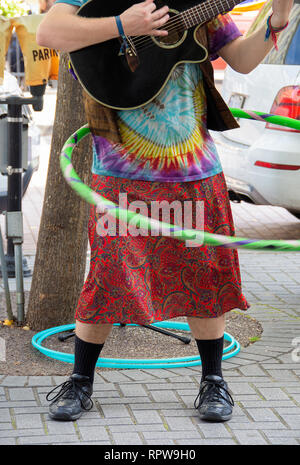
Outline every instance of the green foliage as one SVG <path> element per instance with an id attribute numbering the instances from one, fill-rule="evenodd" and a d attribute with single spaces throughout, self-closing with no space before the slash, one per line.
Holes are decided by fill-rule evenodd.
<path id="1" fill-rule="evenodd" d="M 21 16 L 27 14 L 28 9 L 22 0 L 0 0 L 0 16 L 8 17 L 8 18 L 17 16 Z"/>

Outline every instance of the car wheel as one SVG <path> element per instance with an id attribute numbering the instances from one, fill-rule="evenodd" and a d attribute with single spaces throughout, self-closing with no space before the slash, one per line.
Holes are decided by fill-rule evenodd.
<path id="1" fill-rule="evenodd" d="M 287 210 L 291 213 L 291 214 L 300 220 L 300 211 Z"/>

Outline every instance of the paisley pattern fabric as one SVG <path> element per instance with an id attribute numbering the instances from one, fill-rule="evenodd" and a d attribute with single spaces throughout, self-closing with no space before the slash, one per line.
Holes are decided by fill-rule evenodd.
<path id="1" fill-rule="evenodd" d="M 189 247 L 183 242 L 169 237 L 155 236 L 120 236 L 117 229 L 115 236 L 98 234 L 97 226 L 102 215 L 92 205 L 88 226 L 91 254 L 90 269 L 78 302 L 75 318 L 83 323 L 124 323 L 147 324 L 180 316 L 190 316 L 206 318 L 217 317 L 234 308 L 245 310 L 250 307 L 241 291 L 241 281 L 237 250 L 207 246 Z M 127 194 L 128 205 L 134 201 L 142 201 L 150 204 L 151 201 L 192 201 L 194 206 L 196 201 L 204 201 L 204 217 L 205 231 L 225 235 L 234 235 L 233 219 L 223 172 L 203 180 L 186 183 L 171 183 L 151 182 L 93 175 L 92 189 L 116 203 L 119 204 L 119 193 Z M 192 227 L 196 227 L 194 214 Z M 171 221 L 176 221 L 175 214 Z"/>

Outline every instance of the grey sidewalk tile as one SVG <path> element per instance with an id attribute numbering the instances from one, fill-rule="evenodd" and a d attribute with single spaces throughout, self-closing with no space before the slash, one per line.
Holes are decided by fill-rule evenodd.
<path id="1" fill-rule="evenodd" d="M 133 433 L 113 433 L 112 435 L 116 445 L 142 445 L 143 443 L 138 433 L 131 432 Z"/>
<path id="2" fill-rule="evenodd" d="M 235 432 L 235 435 L 238 441 L 241 445 L 267 445 L 268 443 L 265 439 L 260 433 L 260 432 L 255 430 L 253 431 L 241 431 Z"/>
<path id="3" fill-rule="evenodd" d="M 25 414 L 21 415 L 16 415 L 15 417 L 16 425 L 17 429 L 24 429 L 29 428 L 27 429 L 34 428 L 42 428 L 43 426 L 41 416 L 38 414 L 29 414 L 23 415 Z"/>
<path id="4" fill-rule="evenodd" d="M 51 420 L 48 416 L 46 423 L 47 433 L 50 435 L 63 434 L 61 435 L 68 434 L 76 434 L 76 432 L 74 422 L 60 422 Z"/>
<path id="5" fill-rule="evenodd" d="M 50 376 L 29 376 L 28 379 L 28 386 L 47 386 L 51 387 L 53 385 L 52 380 Z"/>
<path id="6" fill-rule="evenodd" d="M 138 424 L 161 424 L 163 423 L 162 419 L 158 413 L 157 411 L 153 410 L 154 411 L 144 410 L 137 410 L 139 411 L 134 411 L 134 416 Z"/>
<path id="7" fill-rule="evenodd" d="M 170 390 L 168 391 L 151 391 L 151 394 L 155 402 L 175 402 L 178 400 L 175 394 L 175 393 Z"/>
<path id="8" fill-rule="evenodd" d="M 260 386 L 259 391 L 263 396 L 266 400 L 288 400 L 289 398 L 285 392 L 280 388 L 275 388 L 269 387 L 271 388 L 265 388 L 261 387 Z"/>
<path id="9" fill-rule="evenodd" d="M 247 409 L 247 413 L 251 416 L 254 421 L 277 421 L 279 420 L 278 416 L 276 416 L 272 410 L 268 408 L 263 409 L 261 408 L 254 409 L 256 408 L 252 409 Z"/>
<path id="10" fill-rule="evenodd" d="M 122 417 L 130 417 L 130 414 L 127 408 L 123 405 L 102 405 L 101 407 L 106 418 L 107 417 L 111 418 Z"/>
<path id="11" fill-rule="evenodd" d="M 271 437 L 276 438 L 276 437 L 281 438 L 291 438 L 300 439 L 300 429 L 296 430 L 290 429 L 282 430 L 278 430 L 272 429 L 274 430 L 269 430 L 266 428 L 264 429 L 264 433 L 267 437 Z"/>
<path id="12" fill-rule="evenodd" d="M 152 410 L 171 409 L 177 409 L 182 408 L 182 407 L 179 402 L 161 402 L 163 403 L 157 402 L 149 402 L 149 404 L 138 404 L 132 403 L 134 404 L 129 404 L 130 408 L 134 411 L 135 410 Z"/>
<path id="13" fill-rule="evenodd" d="M 94 398 L 98 399 L 100 403 L 102 402 L 106 402 L 110 400 L 114 401 L 112 402 L 117 402 L 122 401 L 119 393 L 117 390 L 111 391 L 100 391 L 95 390 L 93 393 L 93 398 Z"/>
<path id="14" fill-rule="evenodd" d="M 103 381 L 101 382 L 94 382 L 93 386 L 93 390 L 94 392 L 109 391 L 116 391 L 117 389 L 117 387 L 112 383 L 103 383 Z M 130 382 L 129 379 L 128 381 Z"/>
<path id="15" fill-rule="evenodd" d="M 67 381 L 68 376 L 53 376 L 54 382 L 54 387 L 57 386 L 62 383 L 66 381 Z"/>
<path id="16" fill-rule="evenodd" d="M 254 388 L 248 384 L 247 380 L 246 382 L 231 382 L 230 387 L 230 391 L 235 395 L 241 395 L 239 394 L 246 395 L 255 395 L 257 394 Z"/>
<path id="17" fill-rule="evenodd" d="M 134 423 L 130 422 L 128 418 L 129 417 L 117 418 L 119 417 L 111 418 L 100 418 L 100 416 L 97 418 L 91 418 L 89 414 L 88 416 L 83 415 L 80 419 L 78 419 L 76 423 L 77 423 L 79 427 L 83 426 L 84 427 L 92 427 L 104 426 L 102 427 L 118 425 L 119 426 L 129 426 Z"/>
<path id="18" fill-rule="evenodd" d="M 197 439 L 183 440 L 176 440 L 177 445 L 188 445 L 186 446 L 193 445 L 216 446 L 221 445 L 236 445 L 236 443 L 233 439 L 219 438 L 216 438 L 212 439 L 201 439 L 195 440 Z"/>
<path id="19" fill-rule="evenodd" d="M 0 438 L 0 445 L 16 445 L 16 440 L 12 438 Z"/>
<path id="20" fill-rule="evenodd" d="M 128 378 L 133 380 L 136 381 L 142 381 L 146 382 L 147 380 L 151 380 L 156 379 L 152 372 L 154 371 L 153 369 L 151 373 L 150 374 L 149 369 L 147 372 L 140 369 L 131 369 L 127 370 L 123 370 L 123 372 Z"/>
<path id="21" fill-rule="evenodd" d="M 201 433 L 196 430 L 192 430 L 194 431 L 177 431 L 155 432 L 144 432 L 143 435 L 147 441 L 153 439 L 171 439 L 175 440 L 180 439 L 178 440 L 185 439 L 196 439 L 201 438 Z"/>
<path id="22" fill-rule="evenodd" d="M 130 380 L 131 379 L 121 372 L 117 371 L 109 371 L 107 372 L 102 372 L 101 375 L 105 380 L 112 383 L 129 382 Z"/>
<path id="23" fill-rule="evenodd" d="M 291 371 L 289 370 L 284 370 L 284 372 L 283 374 L 281 370 L 274 370 L 270 369 L 272 370 L 267 370 L 268 374 L 274 379 L 277 380 L 281 380 L 281 385 L 284 381 L 284 385 L 287 381 L 299 381 L 298 377 Z"/>
<path id="24" fill-rule="evenodd" d="M 27 376 L 7 376 L 2 380 L 1 385 L 1 386 L 12 387 L 24 387 L 27 381 Z"/>
<path id="25" fill-rule="evenodd" d="M 186 408 L 182 409 L 176 409 L 172 410 L 172 409 L 167 410 L 161 409 L 161 411 L 162 415 L 170 417 L 170 416 L 179 417 L 198 417 L 198 413 L 197 413 L 196 409 L 192 408 Z"/>
<path id="26" fill-rule="evenodd" d="M 298 445 L 299 447 L 299 441 L 298 443 L 297 439 L 291 438 L 284 438 L 268 437 L 268 439 L 272 445 L 285 445 L 283 446 L 292 445 Z"/>
<path id="27" fill-rule="evenodd" d="M 1 414 L 2 407 L 5 408 L 16 408 L 33 407 L 37 407 L 37 405 L 36 401 L 23 401 L 25 400 L 19 401 L 7 401 L 3 402 L 3 405 L 1 408 L 1 402 L 0 405 L 0 412 Z"/>
<path id="28" fill-rule="evenodd" d="M 119 384 L 119 387 L 125 397 L 136 396 L 146 396 L 147 394 L 143 386 L 139 384 L 133 384 L 135 385 L 129 384 L 121 384 L 123 383 Z"/>
<path id="29" fill-rule="evenodd" d="M 169 382 L 170 382 L 173 384 L 179 384 L 183 385 L 191 383 L 197 383 L 199 382 L 201 377 L 201 373 L 197 370 L 197 372 L 193 370 L 189 369 L 190 371 L 190 375 L 182 375 L 174 376 L 174 375 L 169 378 Z"/>
<path id="30" fill-rule="evenodd" d="M 14 408 L 14 412 L 16 415 L 27 414 L 35 414 L 48 413 L 48 407 L 41 407 L 36 405 L 27 407 L 23 405 L 22 407 L 16 407 Z M 27 401 L 26 404 L 27 406 Z M 1 409 L 0 411 L 1 413 Z"/>
<path id="31" fill-rule="evenodd" d="M 236 431 L 249 430 L 263 430 L 267 429 L 272 430 L 285 430 L 287 429 L 285 425 L 280 421 L 273 422 L 269 421 L 264 422 L 262 421 L 250 422 L 250 420 L 247 424 L 246 422 L 240 423 L 230 423 L 230 427 L 234 432 Z"/>
<path id="32" fill-rule="evenodd" d="M 153 391 L 170 390 L 170 389 L 175 390 L 191 390 L 191 389 L 195 391 L 197 388 L 196 384 L 192 382 L 186 383 L 171 382 L 173 381 L 167 383 L 161 384 L 152 384 L 148 383 L 144 385 L 148 388 L 149 392 Z"/>
<path id="33" fill-rule="evenodd" d="M 193 430 L 197 429 L 195 425 L 189 417 L 183 417 L 179 418 L 173 417 L 167 417 L 166 415 L 165 419 L 171 431 L 176 431 L 184 429 L 186 431 Z"/>
<path id="34" fill-rule="evenodd" d="M 142 432 L 142 433 L 146 431 L 166 431 L 166 428 L 162 425 L 164 424 L 140 424 L 138 425 L 113 425 L 109 427 L 109 429 L 112 433 L 131 432 Z"/>
<path id="35" fill-rule="evenodd" d="M 252 408 L 268 408 L 268 407 L 272 408 L 283 407 L 281 408 L 290 407 L 295 407 L 295 403 L 291 400 L 261 400 L 246 400 L 246 399 L 241 402 L 245 409 Z"/>
<path id="36" fill-rule="evenodd" d="M 210 423 L 202 422 L 200 419 L 199 422 L 198 426 L 205 438 L 232 438 L 232 436 L 229 432 L 224 423 Z"/>
<path id="37" fill-rule="evenodd" d="M 144 397 L 140 396 L 134 397 L 133 395 L 130 397 L 102 397 L 98 392 L 98 397 L 94 396 L 93 398 L 96 399 L 101 406 L 109 404 L 110 405 L 124 405 L 132 403 L 141 404 L 150 404 L 151 402 L 149 398 L 150 397 Z"/>
<path id="38" fill-rule="evenodd" d="M 243 375 L 247 377 L 249 376 L 266 377 L 266 373 L 256 364 L 252 364 L 254 365 L 247 365 L 247 367 L 240 367 L 239 370 Z"/>
<path id="39" fill-rule="evenodd" d="M 20 445 L 43 445 L 58 444 L 62 445 L 73 444 L 78 444 L 79 440 L 77 436 L 75 435 L 63 435 L 65 436 L 57 435 L 41 435 L 43 436 L 25 437 L 19 437 L 18 441 Z"/>
<path id="40" fill-rule="evenodd" d="M 10 429 L 6 431 L 4 430 L 0 431 L 0 438 L 9 437 L 17 438 L 22 437 L 28 437 L 30 438 L 36 436 L 40 436 L 45 435 L 46 437 L 44 430 L 40 428 L 34 429 L 27 428 L 25 429 L 17 429 L 19 430 L 14 429 L 12 430 Z"/>
<path id="41" fill-rule="evenodd" d="M 13 425 L 11 423 L 5 422 L 1 422 L 0 425 L 0 431 L 3 430 L 11 430 L 13 429 Z"/>
<path id="42" fill-rule="evenodd" d="M 80 441 L 77 445 L 81 446 L 90 445 L 88 446 L 95 445 L 102 446 L 107 445 L 111 445 L 113 444 L 109 441 Z M 60 445 L 57 443 L 53 443 L 53 445 Z"/>
<path id="43" fill-rule="evenodd" d="M 8 408 L 4 408 L 0 410 L 0 422 L 9 422 L 11 421 L 11 417 L 10 412 Z"/>
<path id="44" fill-rule="evenodd" d="M 147 443 L 147 445 L 175 445 L 175 442 L 169 439 L 160 440 L 156 439 L 151 439 L 153 440 L 149 440 L 145 443 Z"/>
<path id="45" fill-rule="evenodd" d="M 167 369 L 163 369 L 157 368 L 159 369 L 143 369 L 144 372 L 151 375 L 154 379 L 154 381 L 157 381 L 157 378 L 162 379 L 166 379 L 171 377 L 175 375 Z"/>
<path id="46" fill-rule="evenodd" d="M 35 400 L 35 397 L 32 388 L 10 388 L 9 390 L 9 394 L 11 401 L 31 401 Z"/>
<path id="47" fill-rule="evenodd" d="M 284 415 L 299 415 L 300 413 L 300 407 L 299 407 L 295 405 L 292 407 L 276 407 L 276 411 L 280 416 L 284 417 Z"/>
<path id="48" fill-rule="evenodd" d="M 109 437 L 107 432 L 105 428 L 103 427 L 87 427 L 80 426 L 78 429 L 81 436 L 84 441 L 90 441 L 88 440 L 98 441 L 96 440 L 105 441 L 109 441 Z"/>
<path id="49" fill-rule="evenodd" d="M 282 416 L 283 420 L 287 423 L 290 428 L 295 429 L 300 429 L 300 411 L 298 415 L 284 415 Z"/>

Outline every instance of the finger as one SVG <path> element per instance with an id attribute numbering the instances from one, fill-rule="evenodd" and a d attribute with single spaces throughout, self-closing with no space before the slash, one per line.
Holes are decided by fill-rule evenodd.
<path id="1" fill-rule="evenodd" d="M 150 14 L 151 13 L 157 8 L 155 3 L 153 3 L 147 6 L 147 10 Z"/>
<path id="2" fill-rule="evenodd" d="M 155 29 L 151 31 L 150 31 L 149 35 L 156 36 L 166 36 L 168 35 L 168 31 L 164 30 L 159 30 Z"/>
<path id="3" fill-rule="evenodd" d="M 169 9 L 167 6 L 164 7 L 156 11 L 152 15 L 152 19 L 155 21 L 161 18 L 168 13 Z"/>
<path id="4" fill-rule="evenodd" d="M 169 19 L 169 15 L 165 15 L 164 17 L 154 22 L 153 23 L 152 25 L 153 29 L 158 29 L 167 23 L 168 19 Z"/>

